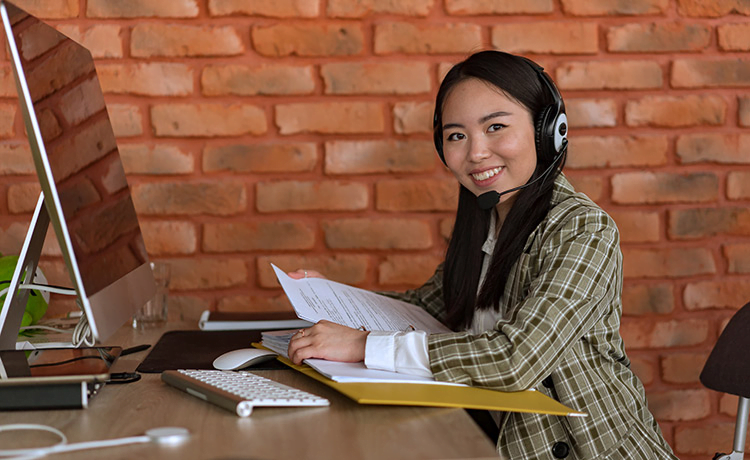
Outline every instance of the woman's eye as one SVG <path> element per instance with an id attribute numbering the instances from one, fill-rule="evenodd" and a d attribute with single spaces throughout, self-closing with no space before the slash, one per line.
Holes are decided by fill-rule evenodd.
<path id="1" fill-rule="evenodd" d="M 491 132 L 497 131 L 505 127 L 505 125 L 497 123 L 496 123 L 489 126 L 488 131 Z"/>
<path id="2" fill-rule="evenodd" d="M 454 141 L 464 139 L 464 135 L 460 133 L 452 133 L 447 136 L 447 140 L 450 141 Z"/>

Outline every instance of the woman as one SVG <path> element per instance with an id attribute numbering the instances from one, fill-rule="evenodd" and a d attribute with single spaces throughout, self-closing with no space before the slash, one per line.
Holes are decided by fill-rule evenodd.
<path id="1" fill-rule="evenodd" d="M 445 260 L 424 287 L 402 294 L 388 294 L 422 307 L 456 332 L 446 334 L 363 332 L 324 321 L 294 336 L 288 354 L 296 364 L 309 357 L 346 361 L 364 361 L 368 367 L 429 376 L 441 380 L 505 391 L 535 389 L 569 406 L 589 413 L 585 418 L 515 413 L 494 414 L 500 430 L 497 450 L 508 459 L 675 459 L 647 405 L 642 384 L 630 369 L 620 332 L 622 272 L 618 232 L 613 220 L 587 197 L 575 191 L 561 172 L 567 145 L 564 105 L 550 78 L 534 63 L 521 57 L 485 50 L 454 66 L 446 76 L 437 95 L 434 122 L 435 143 L 441 158 L 461 184 L 455 225 Z M 304 270 L 290 274 L 297 278 L 304 276 Z M 320 276 L 308 270 L 306 276 Z"/>

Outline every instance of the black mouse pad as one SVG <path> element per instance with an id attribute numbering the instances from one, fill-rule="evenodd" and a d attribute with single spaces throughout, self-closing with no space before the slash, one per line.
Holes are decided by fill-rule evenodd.
<path id="1" fill-rule="evenodd" d="M 211 331 L 190 330 L 186 331 L 172 331 L 164 333 L 141 364 L 136 370 L 142 373 L 159 373 L 165 370 L 188 369 L 213 369 L 212 361 L 223 353 L 242 348 L 250 348 L 252 342 L 261 342 L 261 331 L 254 330 L 226 331 Z M 291 369 L 276 360 L 269 360 L 247 369 L 256 370 Z"/>

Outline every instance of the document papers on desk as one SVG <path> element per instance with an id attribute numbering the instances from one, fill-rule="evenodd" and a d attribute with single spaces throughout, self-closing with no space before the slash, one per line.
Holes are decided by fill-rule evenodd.
<path id="1" fill-rule="evenodd" d="M 272 264 L 278 279 L 299 318 L 315 323 L 321 320 L 326 320 L 354 328 L 363 328 L 369 331 L 392 331 L 421 330 L 431 333 L 451 332 L 448 328 L 420 308 L 397 299 L 390 298 L 376 293 L 320 278 L 307 278 L 296 280 L 290 277 L 276 266 Z"/>
<path id="2" fill-rule="evenodd" d="M 315 323 L 321 320 L 327 320 L 354 328 L 383 331 L 423 330 L 432 333 L 451 332 L 448 328 L 420 308 L 402 301 L 350 286 L 319 278 L 293 279 L 273 264 L 276 274 L 297 315 L 302 319 Z M 422 383 L 445 385 L 457 385 L 444 382 L 437 382 L 432 378 L 416 376 L 387 371 L 368 369 L 362 362 L 354 363 L 346 363 L 315 359 L 309 359 L 304 362 L 323 375 L 336 382 L 379 382 Z M 264 346 L 286 357 L 289 341 L 297 330 L 264 332 L 262 336 Z"/>

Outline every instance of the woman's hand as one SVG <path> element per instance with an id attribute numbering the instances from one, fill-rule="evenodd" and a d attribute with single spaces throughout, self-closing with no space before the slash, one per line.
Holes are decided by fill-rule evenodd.
<path id="1" fill-rule="evenodd" d="M 288 272 L 287 275 L 293 279 L 314 278 L 320 278 L 325 279 L 325 277 L 317 271 L 311 270 L 298 269 L 298 270 L 292 272 Z"/>
<path id="2" fill-rule="evenodd" d="M 363 361 L 365 357 L 365 351 L 366 339 L 369 332 L 355 329 L 325 320 L 322 320 L 308 329 L 302 329 L 293 336 L 289 344 L 288 355 L 294 364 L 300 364 L 304 359 L 315 358 L 344 362 L 356 362 Z"/>

